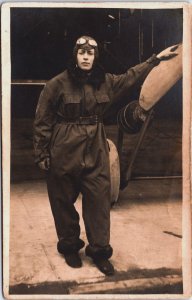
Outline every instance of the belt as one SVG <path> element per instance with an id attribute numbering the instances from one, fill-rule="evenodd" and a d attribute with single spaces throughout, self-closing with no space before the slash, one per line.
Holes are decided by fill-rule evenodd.
<path id="1" fill-rule="evenodd" d="M 93 115 L 91 116 L 81 116 L 78 118 L 71 118 L 63 117 L 59 116 L 58 118 L 58 122 L 60 123 L 71 124 L 88 125 L 93 125 L 98 123 L 102 123 L 103 121 L 102 117 L 97 115 Z"/>

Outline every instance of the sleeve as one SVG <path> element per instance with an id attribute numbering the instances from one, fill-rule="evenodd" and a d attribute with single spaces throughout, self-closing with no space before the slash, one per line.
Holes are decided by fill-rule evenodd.
<path id="1" fill-rule="evenodd" d="M 33 140 L 35 155 L 35 162 L 37 163 L 43 160 L 44 158 L 49 157 L 49 153 L 48 148 L 50 141 L 52 133 L 53 127 L 55 125 L 56 119 L 56 105 L 58 97 L 58 89 L 56 85 L 51 82 L 48 82 L 45 86 L 40 95 L 36 111 L 34 123 L 33 128 Z"/>
<path id="2" fill-rule="evenodd" d="M 137 83 L 137 84 L 141 84 L 153 68 L 160 63 L 160 61 L 156 56 L 154 53 L 149 59 L 142 63 L 137 65 L 136 66 L 129 69 L 128 69 L 126 73 L 119 75 L 117 75 L 111 74 L 111 79 L 110 79 L 113 92 L 115 96 L 123 94 L 130 88 Z"/>

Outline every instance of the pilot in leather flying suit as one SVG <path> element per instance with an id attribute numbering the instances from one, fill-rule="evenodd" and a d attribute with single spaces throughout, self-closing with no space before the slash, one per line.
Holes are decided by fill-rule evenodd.
<path id="1" fill-rule="evenodd" d="M 46 178 L 49 198 L 58 238 L 57 248 L 59 253 L 63 254 L 67 264 L 72 267 L 77 268 L 83 265 L 78 251 L 86 245 L 80 238 L 79 214 L 73 206 L 80 192 L 82 195 L 82 213 L 85 226 L 88 244 L 85 250 L 87 256 L 91 257 L 100 271 L 107 275 L 114 275 L 114 268 L 109 259 L 112 255 L 112 248 L 110 244 L 110 185 L 109 150 L 102 119 L 104 113 L 118 95 L 125 93 L 137 82 L 144 79 L 153 67 L 159 64 L 159 59 L 154 55 L 146 61 L 130 69 L 122 75 L 107 74 L 98 63 L 99 54 L 97 42 L 92 38 L 87 36 L 83 36 L 77 40 L 73 53 L 73 61 L 65 71 L 47 82 L 41 93 L 37 107 L 34 125 L 34 137 L 35 159 L 40 168 L 46 170 Z M 131 111 L 130 128 L 141 122 L 142 114 L 146 113 L 137 103 Z"/>

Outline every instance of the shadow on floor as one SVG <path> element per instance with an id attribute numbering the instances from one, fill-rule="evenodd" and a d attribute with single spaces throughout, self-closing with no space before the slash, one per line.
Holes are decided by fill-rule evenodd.
<path id="1" fill-rule="evenodd" d="M 172 269 L 162 268 L 160 269 L 151 270 L 147 269 L 131 269 L 126 272 L 118 272 L 113 276 L 109 277 L 105 277 L 105 279 L 97 282 L 97 286 L 100 282 L 103 286 L 106 282 L 108 285 L 111 281 L 110 289 L 100 292 L 100 294 L 166 294 L 164 293 L 172 294 L 183 294 L 182 279 L 182 273 L 181 269 Z M 26 294 L 71 294 L 70 292 L 73 288 L 78 289 L 78 284 L 74 281 L 65 282 L 61 281 L 55 282 L 46 282 L 38 284 L 33 285 L 25 284 L 21 284 L 10 286 L 9 291 L 10 294 L 18 294 L 22 295 Z M 141 284 L 137 284 L 137 287 L 133 288 L 127 288 L 125 283 L 124 288 L 118 287 L 118 282 L 122 281 L 126 282 L 130 280 L 138 280 L 139 283 L 139 279 L 145 279 L 145 283 L 148 278 L 150 282 L 145 286 Z M 165 281 L 164 284 L 155 284 L 155 278 L 164 278 Z M 170 279 L 176 277 L 180 279 L 176 282 L 172 283 Z M 94 290 L 88 294 L 95 294 Z M 82 287 L 81 289 L 81 294 L 87 294 L 82 292 Z M 113 288 L 113 283 L 117 283 L 114 287 Z M 86 287 L 86 281 L 83 285 Z M 166 278 L 170 278 L 167 282 Z M 98 287 L 96 292 L 98 294 Z"/>

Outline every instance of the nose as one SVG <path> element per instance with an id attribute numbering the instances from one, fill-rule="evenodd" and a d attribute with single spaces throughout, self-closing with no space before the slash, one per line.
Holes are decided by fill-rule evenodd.
<path id="1" fill-rule="evenodd" d="M 86 51 L 83 56 L 84 61 L 85 60 L 88 60 L 88 55 Z"/>

